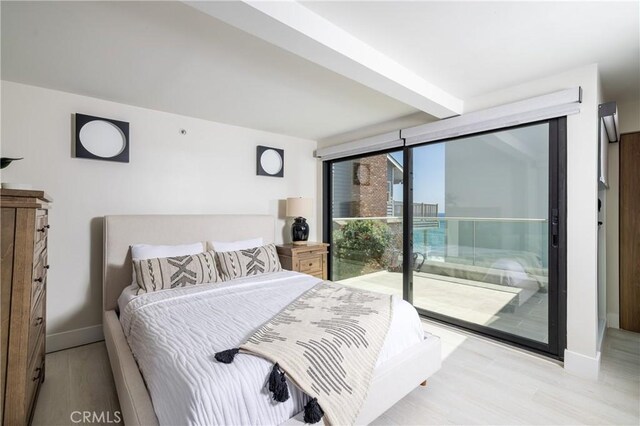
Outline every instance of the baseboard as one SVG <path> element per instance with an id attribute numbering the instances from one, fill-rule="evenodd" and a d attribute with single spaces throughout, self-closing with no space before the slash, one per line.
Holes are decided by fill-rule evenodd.
<path id="1" fill-rule="evenodd" d="M 54 352 L 99 341 L 104 340 L 103 329 L 102 324 L 93 326 L 57 333 L 47 335 L 46 340 L 46 353 Z"/>
<path id="2" fill-rule="evenodd" d="M 586 379 L 597 380 L 599 373 L 601 352 L 597 352 L 596 357 L 591 357 L 566 349 L 564 353 L 564 367 L 567 372 Z"/>
<path id="3" fill-rule="evenodd" d="M 619 314 L 617 313 L 608 313 L 607 316 L 607 327 L 619 329 L 620 328 L 619 321 Z"/>

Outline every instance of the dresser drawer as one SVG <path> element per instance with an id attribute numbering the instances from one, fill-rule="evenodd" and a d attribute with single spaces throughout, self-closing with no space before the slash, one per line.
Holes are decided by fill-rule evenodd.
<path id="1" fill-rule="evenodd" d="M 298 270 L 303 273 L 306 273 L 312 275 L 316 273 L 322 273 L 323 267 L 323 259 L 322 255 L 315 255 L 313 256 L 307 256 L 299 258 L 299 266 Z"/>
<path id="2" fill-rule="evenodd" d="M 47 275 L 48 265 L 46 265 L 46 251 L 45 253 L 45 258 L 38 262 L 34 264 L 33 272 L 32 276 L 31 299 L 31 305 L 32 313 L 37 304 L 44 293 L 46 287 L 46 283 Z"/>
<path id="3" fill-rule="evenodd" d="M 48 214 L 47 210 L 43 209 L 37 209 L 36 212 L 36 229 L 39 229 L 44 227 L 46 228 L 48 224 Z"/>
<path id="4" fill-rule="evenodd" d="M 47 264 L 48 254 L 47 239 L 45 238 L 36 246 L 34 246 L 33 269 L 34 274 L 41 269 L 48 269 Z M 40 276 L 33 275 L 34 279 Z"/>
<path id="5" fill-rule="evenodd" d="M 34 355 L 27 370 L 26 381 L 26 386 L 25 401 L 27 417 L 32 410 L 40 383 L 44 380 L 45 364 L 44 338 L 43 336 L 38 340 L 37 351 Z"/>
<path id="6" fill-rule="evenodd" d="M 28 356 L 30 360 L 33 355 L 37 347 L 36 345 L 43 334 L 45 318 L 44 304 L 46 298 L 43 293 L 42 296 L 37 299 L 35 308 L 32 310 L 29 329 L 29 337 Z"/>
<path id="7" fill-rule="evenodd" d="M 48 216 L 46 214 L 42 215 L 36 216 L 36 229 L 34 237 L 33 268 L 32 281 L 32 308 L 37 300 L 36 295 L 44 288 L 44 284 L 48 267 L 47 261 L 48 249 L 48 235 L 47 220 Z"/>
<path id="8" fill-rule="evenodd" d="M 46 260 L 48 238 L 46 236 L 35 242 L 34 243 L 33 258 L 34 266 L 43 258 Z"/>
<path id="9" fill-rule="evenodd" d="M 49 227 L 48 222 L 48 214 L 37 215 L 35 220 L 34 243 L 34 253 L 33 257 L 35 266 L 37 262 L 43 255 L 47 250 L 48 234 Z"/>
<path id="10" fill-rule="evenodd" d="M 48 215 L 46 210 L 39 209 L 36 214 L 35 227 L 35 232 L 34 236 L 36 245 L 42 240 L 47 238 L 50 226 L 48 223 Z"/>

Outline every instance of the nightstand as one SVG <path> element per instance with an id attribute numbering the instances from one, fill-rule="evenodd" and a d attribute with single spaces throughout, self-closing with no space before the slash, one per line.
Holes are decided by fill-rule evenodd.
<path id="1" fill-rule="evenodd" d="M 314 243 L 310 242 L 305 245 L 284 244 L 276 246 L 281 264 L 284 269 L 290 270 L 307 274 L 326 280 L 328 279 L 327 272 L 327 257 L 329 244 L 321 243 Z"/>

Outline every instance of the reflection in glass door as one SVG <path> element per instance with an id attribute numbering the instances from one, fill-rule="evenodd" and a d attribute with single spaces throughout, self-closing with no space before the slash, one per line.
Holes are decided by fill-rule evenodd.
<path id="1" fill-rule="evenodd" d="M 412 148 L 413 191 L 412 228 L 414 262 L 412 266 L 412 293 L 414 306 L 430 316 L 511 340 L 537 342 L 543 345 L 549 345 L 549 253 L 550 123 L 543 123 L 507 130 L 487 133 Z"/>

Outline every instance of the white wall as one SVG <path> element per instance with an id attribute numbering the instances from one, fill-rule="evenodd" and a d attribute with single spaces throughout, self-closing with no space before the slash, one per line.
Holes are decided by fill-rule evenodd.
<path id="1" fill-rule="evenodd" d="M 606 220 L 607 233 L 606 250 L 606 272 L 607 290 L 606 294 L 607 308 L 607 326 L 615 328 L 619 328 L 619 147 L 620 143 L 610 143 L 608 153 L 608 179 L 609 187 L 607 191 Z M 624 133 L 640 132 L 640 93 L 637 99 L 618 104 L 620 131 Z M 616 99 L 604 99 L 610 101 Z"/>
<path id="2" fill-rule="evenodd" d="M 502 90 L 465 101 L 465 112 L 482 109 L 581 85 L 583 92 L 583 100 L 580 114 L 569 116 L 567 120 L 567 240 L 567 349 L 565 353 L 565 369 L 587 377 L 597 377 L 599 366 L 599 354 L 597 350 L 597 193 L 598 126 L 597 109 L 599 99 L 599 76 L 596 64 Z"/>
<path id="3" fill-rule="evenodd" d="M 102 216 L 113 214 L 226 213 L 249 214 L 271 214 L 278 217 L 277 242 L 288 238 L 288 229 L 283 218 L 284 208 L 282 200 L 289 196 L 316 197 L 316 162 L 312 155 L 316 145 L 314 141 L 279 135 L 115 103 L 93 98 L 3 81 L 1 95 L 2 105 L 1 154 L 5 156 L 26 158 L 3 171 L 1 181 L 28 183 L 49 193 L 55 199 L 50 215 L 50 236 L 47 314 L 50 349 L 76 343 L 78 339 L 98 339 L 100 334 L 101 305 Z M 77 112 L 130 122 L 130 164 L 72 158 L 72 114 Z M 256 176 L 256 145 L 274 146 L 285 150 L 285 178 Z M 313 240 L 320 237 L 315 215 L 309 219 Z M 186 137 L 179 134 L 181 128 L 187 129 Z M 84 329 L 77 333 L 65 333 L 77 329 Z"/>

